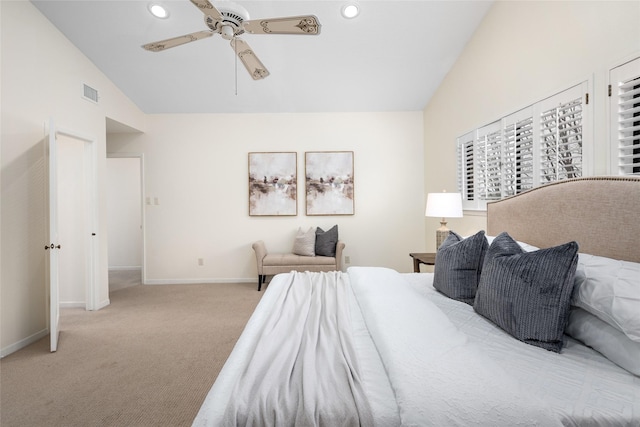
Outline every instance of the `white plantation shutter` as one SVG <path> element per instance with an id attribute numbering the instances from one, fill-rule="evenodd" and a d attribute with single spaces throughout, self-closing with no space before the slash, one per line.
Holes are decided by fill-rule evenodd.
<path id="1" fill-rule="evenodd" d="M 499 200 L 501 197 L 501 177 L 502 135 L 500 122 L 495 122 L 478 130 L 475 145 L 476 169 L 476 191 L 480 200 Z"/>
<path id="2" fill-rule="evenodd" d="M 542 184 L 564 179 L 579 177 L 591 169 L 586 162 L 585 147 L 592 147 L 588 123 L 590 108 L 587 104 L 589 81 L 579 84 L 461 137 L 457 139 L 458 185 L 463 195 L 463 209 L 484 209 L 487 201 L 496 200 L 523 192 Z M 625 149 L 638 153 L 637 145 L 635 149 Z M 473 148 L 470 142 L 474 133 Z"/>
<path id="3" fill-rule="evenodd" d="M 612 173 L 622 175 L 640 175 L 640 58 L 635 60 L 614 69 L 610 71 L 611 93 L 610 103 L 611 119 Z"/>
<path id="4" fill-rule="evenodd" d="M 574 178 L 582 176 L 582 94 L 578 94 L 578 97 L 567 102 L 561 102 L 558 106 L 542 111 L 540 118 L 540 180 L 542 184 L 568 178 Z"/>
<path id="5" fill-rule="evenodd" d="M 458 170 L 458 189 L 462 196 L 463 201 L 467 201 L 471 202 L 475 200 L 474 169 L 474 133 L 472 132 L 458 138 L 457 154 Z"/>
<path id="6" fill-rule="evenodd" d="M 501 171 L 502 167 L 501 163 L 502 153 L 502 134 L 500 130 L 487 134 L 486 154 L 487 170 L 486 172 L 487 180 L 486 192 L 482 195 L 483 200 L 499 200 L 501 197 Z"/>
<path id="7" fill-rule="evenodd" d="M 532 109 L 528 108 L 503 119 L 504 126 L 503 131 L 502 186 L 502 193 L 505 197 L 517 194 L 523 191 L 533 188 L 534 180 L 533 124 Z"/>

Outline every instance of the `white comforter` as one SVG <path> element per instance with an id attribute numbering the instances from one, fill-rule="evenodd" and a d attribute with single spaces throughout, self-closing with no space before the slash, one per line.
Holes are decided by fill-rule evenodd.
<path id="1" fill-rule="evenodd" d="M 222 426 L 321 426 L 332 427 L 336 426 L 353 427 L 373 425 L 373 417 L 361 383 L 349 314 L 348 283 L 346 275 L 340 272 L 318 273 L 304 273 L 292 272 L 273 293 L 277 292 L 277 300 L 261 325 L 261 332 L 256 341 L 252 355 L 248 358 L 232 392 L 233 398 L 229 400 Z"/>
<path id="2" fill-rule="evenodd" d="M 517 426 L 524 425 L 557 426 L 561 423 L 544 404 L 520 388 L 517 383 L 467 339 L 434 304 L 422 297 L 406 283 L 399 273 L 385 268 L 359 268 L 351 267 L 347 275 L 338 274 L 345 292 L 340 298 L 351 301 L 350 315 L 353 325 L 362 325 L 363 332 L 354 326 L 357 360 L 345 365 L 354 371 L 354 378 L 362 376 L 364 389 L 373 410 L 374 420 L 360 419 L 361 425 L 393 426 Z M 291 288 L 289 279 L 297 273 L 278 275 L 271 283 L 210 392 L 194 422 L 194 426 L 220 426 L 225 420 L 237 425 L 245 425 L 246 416 L 256 425 L 262 423 L 251 410 L 243 407 L 251 397 L 256 372 L 259 376 L 264 367 L 250 367 L 250 359 L 261 357 L 260 342 L 271 312 L 281 310 L 278 303 L 285 288 Z M 314 390 L 309 404 L 315 414 L 325 410 L 328 391 Z M 326 369 L 316 370 L 309 365 L 303 379 L 303 390 L 327 373 Z M 273 385 L 273 390 L 263 389 L 257 393 L 266 396 L 283 389 L 275 381 L 287 383 L 289 378 L 277 375 L 263 385 Z M 325 309 L 337 302 L 334 298 L 323 301 Z M 279 337 L 274 337 L 278 346 L 291 346 Z M 278 405 L 276 398 L 267 416 L 272 416 Z M 297 291 L 303 291 L 304 283 L 293 283 Z M 307 355 L 312 360 L 319 361 L 323 355 Z M 277 425 L 297 425 L 289 419 Z M 303 416 L 305 420 L 318 420 L 317 416 Z M 335 392 L 343 398 L 345 390 Z M 352 407 L 363 407 L 361 402 Z"/>
<path id="3" fill-rule="evenodd" d="M 395 271 L 382 268 L 363 268 L 353 267 L 348 270 L 352 287 L 358 301 L 367 326 L 380 355 L 396 397 L 402 425 L 411 426 L 514 426 L 527 425 L 552 426 L 561 424 L 542 402 L 527 393 L 507 374 L 468 340 L 433 303 L 423 298 L 410 287 L 403 285 L 404 279 Z"/>

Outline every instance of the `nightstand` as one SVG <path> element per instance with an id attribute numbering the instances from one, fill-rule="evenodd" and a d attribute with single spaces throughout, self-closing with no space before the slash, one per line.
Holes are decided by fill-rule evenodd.
<path id="1" fill-rule="evenodd" d="M 409 254 L 413 259 L 414 272 L 419 273 L 420 271 L 420 264 L 431 265 L 435 265 L 436 253 L 411 253 Z"/>

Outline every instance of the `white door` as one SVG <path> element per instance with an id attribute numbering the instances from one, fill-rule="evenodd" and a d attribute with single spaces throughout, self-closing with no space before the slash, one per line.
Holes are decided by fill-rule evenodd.
<path id="1" fill-rule="evenodd" d="M 88 180 L 85 172 L 89 166 L 85 153 L 90 143 L 66 134 L 58 129 L 57 136 L 57 178 L 58 184 L 57 203 L 58 235 L 63 248 L 60 252 L 59 259 L 59 302 L 61 309 L 72 307 L 81 308 L 88 308 L 89 285 L 91 276 L 90 261 L 87 256 L 91 253 L 91 235 L 92 230 L 88 222 L 88 212 L 90 199 Z"/>
<path id="2" fill-rule="evenodd" d="M 59 321 L 59 284 L 58 280 L 59 268 L 59 250 L 61 247 L 58 241 L 58 197 L 57 168 L 57 153 L 56 132 L 53 120 L 52 118 L 49 123 L 48 155 L 49 195 L 49 242 L 45 247 L 49 254 L 49 293 L 50 303 L 49 307 L 50 315 L 50 322 L 49 326 L 50 334 L 50 351 L 54 353 L 57 349 L 59 331 L 58 327 Z"/>
<path id="3" fill-rule="evenodd" d="M 79 269 L 78 264 L 82 264 L 82 270 L 87 293 L 83 292 L 86 310 L 94 310 L 98 308 L 99 293 L 96 289 L 98 285 L 96 263 L 97 241 L 95 229 L 97 222 L 96 198 L 97 190 L 95 175 L 95 144 L 94 140 L 71 131 L 56 128 L 52 118 L 49 123 L 48 154 L 49 196 L 49 240 L 45 246 L 49 253 L 49 316 L 50 346 L 52 353 L 57 350 L 59 331 L 60 307 L 60 277 L 61 269 Z M 60 199 L 59 148 L 58 136 L 80 141 L 83 145 L 84 157 L 80 160 L 83 164 L 84 176 L 80 179 L 85 182 L 81 187 L 77 187 L 74 191 L 85 193 L 82 206 L 75 205 L 74 209 L 80 210 L 83 224 L 82 231 L 85 235 L 85 243 L 81 245 L 85 255 L 83 259 L 76 260 L 76 266 L 69 262 L 61 264 L 60 259 L 60 252 L 65 249 L 60 239 L 60 203 L 70 203 L 68 198 Z M 70 277 L 65 270 L 65 277 Z"/>

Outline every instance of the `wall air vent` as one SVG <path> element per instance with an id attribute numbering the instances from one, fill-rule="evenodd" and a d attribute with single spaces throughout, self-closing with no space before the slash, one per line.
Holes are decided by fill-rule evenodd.
<path id="1" fill-rule="evenodd" d="M 97 104 L 98 102 L 99 97 L 98 92 L 97 90 L 91 87 L 86 84 L 83 84 L 83 98 L 87 99 L 88 100 Z"/>

